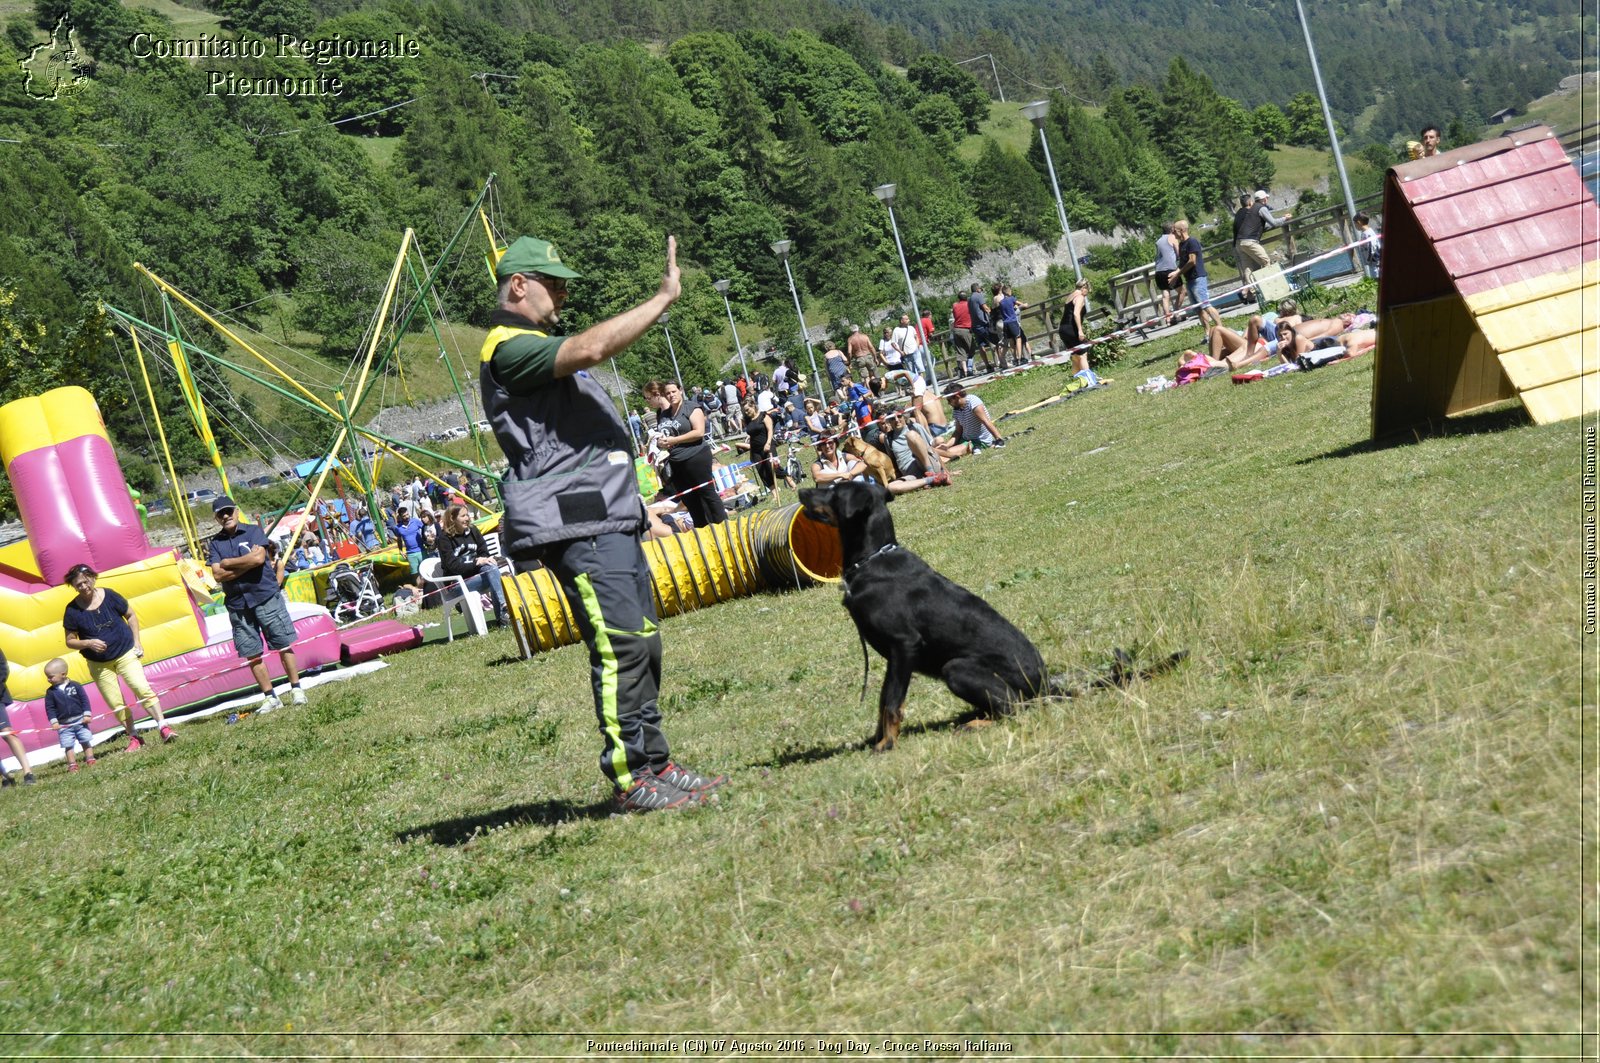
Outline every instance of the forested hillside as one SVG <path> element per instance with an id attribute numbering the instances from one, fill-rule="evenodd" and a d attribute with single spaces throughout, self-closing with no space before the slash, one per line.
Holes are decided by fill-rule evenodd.
<path id="1" fill-rule="evenodd" d="M 212 0 L 210 9 L 133 10 L 109 0 L 41 0 L 30 9 L 1 1 L 0 96 L 0 401 L 69 381 L 91 384 L 128 454 L 148 449 L 124 349 L 108 334 L 98 301 L 154 314 L 130 267 L 137 260 L 247 327 L 271 322 L 334 366 L 349 362 L 406 225 L 436 255 L 489 174 L 498 174 L 493 217 L 504 232 L 545 234 L 588 276 L 568 307 L 575 327 L 624 307 L 656 283 L 666 233 L 677 233 L 689 278 L 672 334 L 690 382 L 708 382 L 725 356 L 723 306 L 708 280 L 730 277 L 735 310 L 797 344 L 788 289 L 770 242 L 794 239 L 796 282 L 830 320 L 854 319 L 904 296 L 887 215 L 869 189 L 897 182 L 896 214 L 913 268 L 939 291 L 985 243 L 1058 238 L 1058 224 L 1036 136 L 1025 153 L 977 135 L 991 102 L 972 65 L 956 65 L 967 39 L 1002 56 L 1004 67 L 1059 78 L 1046 128 L 1074 226 L 1143 228 L 1180 213 L 1208 214 L 1238 191 L 1271 182 L 1269 147 L 1323 140 L 1300 45 L 1278 4 L 1258 13 L 1230 0 L 1201 9 L 1108 0 L 1094 17 L 1002 4 L 982 28 L 926 3 L 882 10 L 885 21 L 820 0 L 677 0 L 655 3 L 362 3 L 339 0 Z M 1330 79 L 1353 114 L 1385 73 L 1395 120 L 1415 125 L 1406 77 L 1458 87 L 1462 64 L 1547 86 L 1564 70 L 1544 0 L 1470 23 L 1486 43 L 1457 44 L 1465 3 L 1339 4 L 1362 33 L 1318 31 Z M 35 99 L 15 72 L 65 15 L 77 32 L 87 66 L 84 82 L 57 99 Z M 488 307 L 480 234 L 446 271 L 445 304 L 458 321 L 483 321 Z M 280 33 L 313 40 L 415 41 L 415 56 L 385 60 L 285 55 L 271 45 Z M 152 55 L 149 41 L 196 38 L 260 43 L 261 58 Z M 217 77 L 248 82 L 340 78 L 343 92 L 287 96 L 217 93 Z M 666 370 L 665 341 L 653 334 L 620 363 L 634 380 Z M 296 446 L 322 446 L 318 428 L 266 410 Z M 130 461 L 133 480 L 150 487 L 156 471 Z M 1457 139 L 1474 136 L 1475 120 L 1455 114 Z M 1523 61 L 1525 44 L 1543 44 L 1543 65 Z M 1394 42 L 1416 42 L 1416 55 L 1394 55 Z"/>
<path id="2" fill-rule="evenodd" d="M 1219 90 L 1249 106 L 1284 102 L 1310 87 L 1304 39 L 1292 0 L 1217 0 L 1199 5 L 1188 0 L 1001 0 L 977 6 L 946 0 L 842 0 L 958 59 L 985 53 L 995 54 L 1007 96 L 1037 93 L 1039 86 L 1061 85 L 1097 103 L 1118 83 L 1158 78 L 1177 54 L 1212 76 Z M 1594 16 L 1567 0 L 1304 0 L 1333 107 L 1348 129 L 1367 108 L 1371 131 L 1381 140 L 1456 116 L 1484 117 L 1547 92 L 1585 56 L 1594 59 Z M 987 63 L 971 65 L 990 80 Z"/>

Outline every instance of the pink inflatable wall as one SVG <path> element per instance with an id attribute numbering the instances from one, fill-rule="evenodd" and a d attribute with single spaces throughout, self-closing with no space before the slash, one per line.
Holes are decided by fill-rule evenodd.
<path id="1" fill-rule="evenodd" d="M 95 433 L 48 445 L 12 459 L 9 471 L 19 511 L 45 581 L 58 586 L 73 565 L 84 562 L 103 572 L 162 553 L 148 544 L 109 439 Z"/>

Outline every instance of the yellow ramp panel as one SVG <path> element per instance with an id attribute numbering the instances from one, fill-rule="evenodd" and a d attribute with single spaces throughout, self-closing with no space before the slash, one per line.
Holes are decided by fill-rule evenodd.
<path id="1" fill-rule="evenodd" d="M 1531 279 L 1519 281 L 1470 296 L 1466 300 L 1475 314 L 1485 314 L 1540 301 L 1548 297 L 1586 289 L 1592 301 L 1600 290 L 1600 260 L 1586 262 L 1577 268 L 1552 272 Z"/>
<path id="2" fill-rule="evenodd" d="M 1596 353 L 1600 348 L 1600 330 L 1589 328 L 1573 337 L 1547 341 L 1520 349 L 1501 353 L 1500 362 L 1507 375 L 1520 390 L 1525 391 L 1576 378 L 1596 367 Z M 1584 366 L 1584 349 L 1591 353 L 1588 366 Z"/>
<path id="3" fill-rule="evenodd" d="M 1596 408 L 1596 394 L 1600 389 L 1600 372 L 1592 371 L 1579 377 L 1564 380 L 1521 392 L 1520 398 L 1536 424 L 1548 424 L 1594 412 Z"/>
<path id="4" fill-rule="evenodd" d="M 1600 360 L 1596 345 L 1600 340 L 1600 261 L 1590 261 L 1577 268 L 1555 272 L 1476 295 L 1465 300 L 1482 332 L 1535 423 L 1546 424 L 1595 411 L 1600 400 L 1594 385 Z"/>

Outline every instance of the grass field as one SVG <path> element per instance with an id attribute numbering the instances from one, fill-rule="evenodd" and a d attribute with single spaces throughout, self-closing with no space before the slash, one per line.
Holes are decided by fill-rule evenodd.
<path id="1" fill-rule="evenodd" d="M 935 1032 L 1009 1042 L 1018 1054 L 1288 1056 L 1578 1053 L 1579 1001 L 1594 999 L 1592 857 L 1594 704 L 1581 702 L 1578 610 L 1580 425 L 1530 426 L 1517 407 L 1466 418 L 1443 434 L 1386 448 L 1368 445 L 1371 359 L 1242 388 L 1215 381 L 1153 397 L 1134 393 L 1190 336 L 1133 350 L 1108 389 L 1002 422 L 1011 446 L 961 462 L 956 484 L 893 504 L 901 540 L 1016 620 L 1058 668 L 1100 668 L 1119 645 L 1147 659 L 1182 647 L 1193 655 L 1176 673 L 1128 689 L 1039 706 L 980 731 L 951 727 L 962 706 L 930 679 L 913 683 L 909 733 L 892 755 L 869 756 L 857 641 L 833 587 L 757 596 L 665 621 L 664 714 L 681 759 L 733 774 L 720 805 L 685 814 L 612 818 L 599 774 L 584 652 L 571 647 L 519 663 L 504 633 L 403 653 L 378 675 L 313 691 L 312 705 L 233 725 L 197 720 L 175 746 L 111 755 L 76 777 L 46 766 L 37 787 L 5 792 L 1 1024 L 12 1052 L 51 1055 L 593 1055 L 589 1031 L 804 1031 L 911 1040 Z M 1044 368 L 983 391 L 995 415 L 1056 393 L 1065 370 Z"/>
<path id="2" fill-rule="evenodd" d="M 1529 121 L 1539 121 L 1548 125 L 1559 134 L 1575 131 L 1600 119 L 1600 85 L 1592 81 L 1584 84 L 1578 91 L 1562 94 L 1551 94 L 1530 103 L 1526 110 L 1526 116 L 1515 119 L 1512 123 L 1519 125 Z"/>
<path id="3" fill-rule="evenodd" d="M 957 146 L 962 158 L 970 162 L 975 161 L 981 154 L 983 137 L 993 137 L 1003 147 L 1025 156 L 1031 145 L 1031 140 L 1036 135 L 1032 123 L 1021 114 L 1023 102 L 1014 101 L 1003 103 L 992 100 L 988 115 L 980 124 L 978 134 L 966 138 Z"/>
<path id="4" fill-rule="evenodd" d="M 215 33 L 219 31 L 223 19 L 212 12 L 205 10 L 202 5 L 188 6 L 169 0 L 123 0 L 122 7 L 150 10 L 171 20 L 177 34 L 194 36 L 204 32 Z M 35 5 L 29 0 L 0 0 L 0 23 L 19 15 L 33 16 Z M 41 41 L 48 38 L 48 32 L 38 31 L 35 38 Z"/>
<path id="5" fill-rule="evenodd" d="M 400 137 L 369 137 L 360 137 L 359 142 L 373 162 L 382 169 L 390 169 L 401 141 Z"/>
<path id="6" fill-rule="evenodd" d="M 1288 185 L 1301 190 L 1313 188 L 1319 181 L 1325 181 L 1336 172 L 1330 151 L 1313 148 L 1282 145 L 1267 153 L 1274 167 L 1274 186 Z"/>

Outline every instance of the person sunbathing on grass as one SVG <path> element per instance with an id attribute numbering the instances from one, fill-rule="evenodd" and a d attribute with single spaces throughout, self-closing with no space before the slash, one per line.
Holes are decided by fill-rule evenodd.
<path id="1" fill-rule="evenodd" d="M 1277 311 L 1253 315 L 1248 320 L 1244 335 L 1221 326 L 1212 331 L 1209 338 L 1209 358 L 1212 366 L 1236 369 L 1267 360 L 1278 352 L 1278 327 L 1283 324 L 1297 324 L 1305 320 L 1298 314 L 1298 304 L 1292 299 L 1285 299 L 1278 304 Z"/>
<path id="2" fill-rule="evenodd" d="M 1209 351 L 1206 357 L 1209 366 L 1236 369 L 1266 360 L 1278 351 L 1277 330 L 1269 323 L 1271 339 L 1263 338 L 1264 334 L 1255 326 L 1260 319 L 1260 315 L 1253 317 L 1248 332 L 1243 335 L 1225 326 L 1217 326 L 1212 329 L 1209 339 Z"/>
<path id="3" fill-rule="evenodd" d="M 1354 357 L 1369 351 L 1376 345 L 1376 329 L 1362 328 L 1330 333 L 1318 329 L 1322 334 L 1313 336 L 1311 326 L 1320 325 L 1329 318 L 1321 321 L 1278 326 L 1279 341 L 1278 354 L 1283 361 L 1295 363 L 1305 367 L 1304 359 L 1320 352 L 1342 349 L 1345 357 Z M 1347 315 L 1343 318 L 1353 319 L 1354 315 Z"/>
<path id="4" fill-rule="evenodd" d="M 1305 345 L 1350 332 L 1357 316 L 1348 312 L 1332 318 L 1304 319 L 1297 314 L 1269 314 L 1251 316 L 1244 335 L 1221 326 L 1212 331 L 1210 346 L 1211 363 L 1234 369 L 1265 361 L 1277 354 L 1285 364 L 1307 353 Z M 1282 347 L 1281 332 L 1286 329 L 1292 330 L 1299 341 L 1294 352 L 1285 352 Z M 1370 343 L 1361 349 L 1370 349 Z"/>

